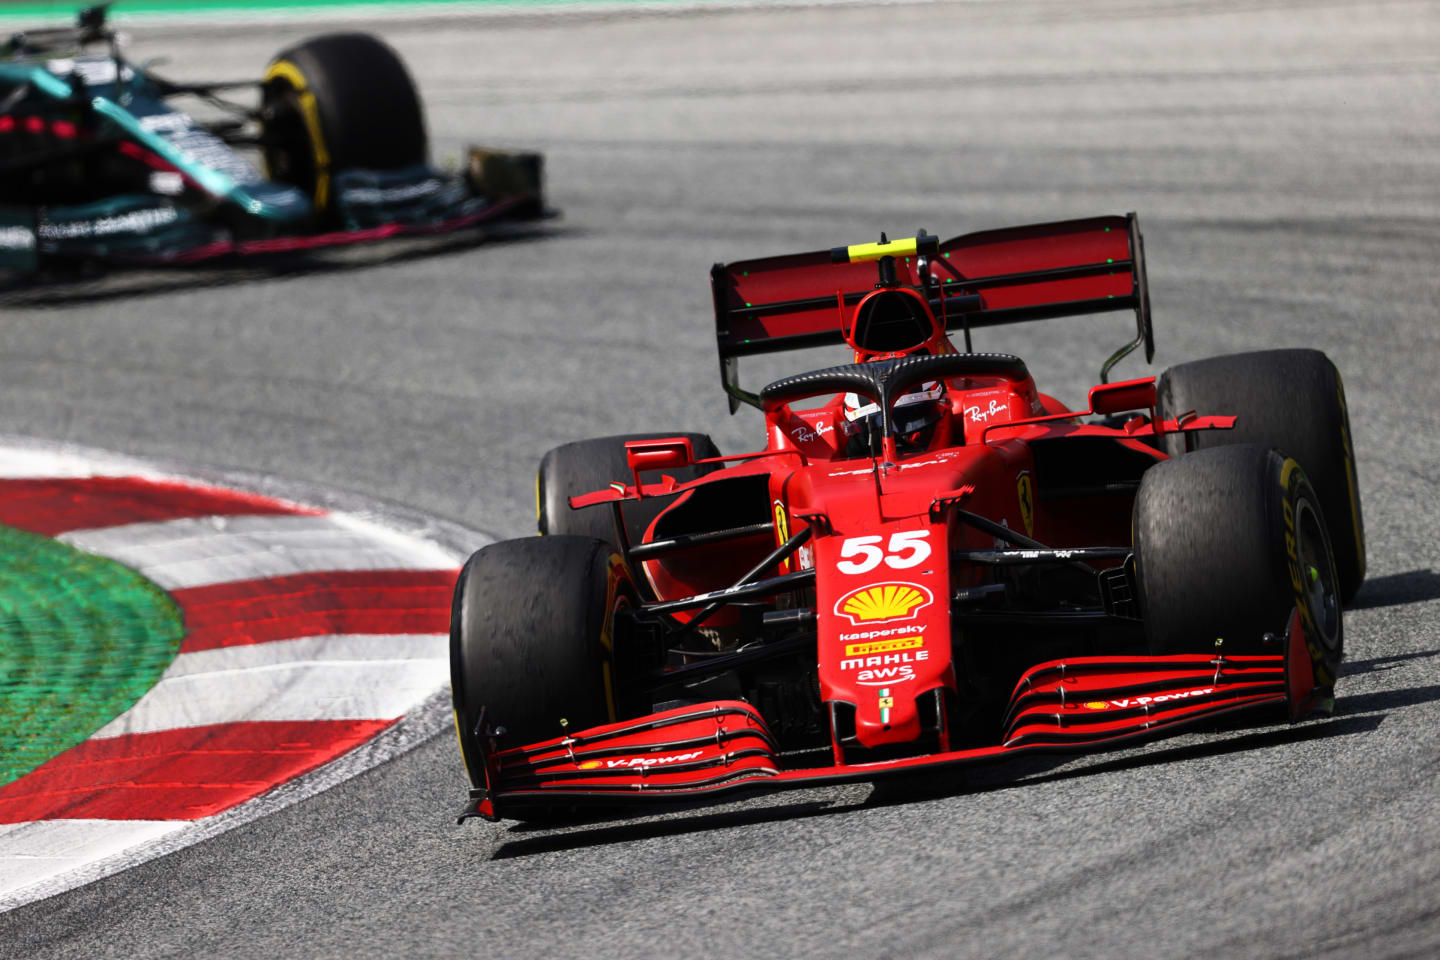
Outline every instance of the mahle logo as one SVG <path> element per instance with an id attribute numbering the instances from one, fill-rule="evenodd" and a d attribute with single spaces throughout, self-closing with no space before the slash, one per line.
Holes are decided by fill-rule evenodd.
<path id="1" fill-rule="evenodd" d="M 927 587 L 909 583 L 882 583 L 856 589 L 840 598 L 835 605 L 835 614 L 847 617 L 853 625 L 912 618 L 922 609 L 933 602 L 933 595 Z"/>

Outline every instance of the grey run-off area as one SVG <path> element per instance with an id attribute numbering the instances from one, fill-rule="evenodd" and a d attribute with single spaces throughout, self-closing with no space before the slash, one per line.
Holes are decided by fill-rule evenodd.
<path id="1" fill-rule="evenodd" d="M 453 519 L 501 537 L 533 528 L 532 472 L 543 450 L 580 436 L 668 428 L 711 430 L 723 449 L 737 452 L 761 441 L 757 417 L 726 417 L 716 374 L 706 270 L 712 262 L 891 237 L 1137 210 L 1146 234 L 1159 349 L 1153 371 L 1130 359 L 1116 376 L 1157 374 L 1163 366 L 1216 353 L 1291 345 L 1325 350 L 1346 378 L 1370 544 L 1370 580 L 1347 618 L 1349 658 L 1335 717 L 1301 727 L 1193 735 L 1143 750 L 981 772 L 926 797 L 862 786 L 557 831 L 454 824 L 463 777 L 452 736 L 439 736 L 405 756 L 264 820 L 60 897 L 0 915 L 0 956 L 697 956 L 1425 957 L 1440 954 L 1440 8 L 1433 3 L 1027 1 L 385 21 L 379 27 L 411 62 L 440 158 L 471 140 L 545 150 L 553 200 L 566 218 L 546 238 L 449 249 L 342 255 L 334 266 L 275 277 L 207 272 L 92 283 L 0 314 L 0 402 L 6 431 L 328 485 Z M 1064 320 L 977 335 L 977 347 L 1021 353 L 1043 387 L 1074 404 L 1127 330 L 1125 316 Z M 138 29 L 133 55 L 168 55 L 176 78 L 255 75 L 303 26 Z M 835 355 L 749 364 L 751 384 Z"/>

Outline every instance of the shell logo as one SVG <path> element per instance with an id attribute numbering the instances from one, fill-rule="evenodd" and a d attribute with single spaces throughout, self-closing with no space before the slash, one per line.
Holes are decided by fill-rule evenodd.
<path id="1" fill-rule="evenodd" d="M 1090 701 L 1083 704 L 1086 709 L 1095 710 L 1105 710 L 1109 708 L 1108 702 L 1104 701 Z"/>
<path id="2" fill-rule="evenodd" d="M 836 616 L 845 616 L 854 625 L 912 618 L 923 608 L 933 602 L 933 595 L 929 589 L 921 585 L 909 583 L 882 583 L 856 589 L 841 597 L 835 605 Z"/>
<path id="3" fill-rule="evenodd" d="M 580 763 L 577 767 L 581 770 L 589 770 L 599 768 L 603 764 L 598 760 L 591 760 Z"/>

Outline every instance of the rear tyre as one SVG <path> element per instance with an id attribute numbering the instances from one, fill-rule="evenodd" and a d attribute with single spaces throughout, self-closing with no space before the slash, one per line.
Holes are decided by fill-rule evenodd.
<path id="1" fill-rule="evenodd" d="M 1167 370 L 1158 381 L 1158 404 L 1160 416 L 1169 417 L 1194 409 L 1203 414 L 1237 414 L 1239 419 L 1234 430 L 1201 432 L 1193 435 L 1196 450 L 1253 442 L 1285 451 L 1302 465 L 1315 488 L 1332 538 L 1342 601 L 1349 603 L 1364 581 L 1366 562 L 1363 518 L 1344 389 L 1338 370 L 1322 352 L 1305 348 L 1233 354 L 1180 365 Z M 1166 438 L 1167 450 L 1173 457 L 1184 452 L 1184 438 L 1172 434 Z"/>
<path id="2" fill-rule="evenodd" d="M 1141 611 L 1149 650 L 1157 654 L 1212 652 L 1217 638 L 1224 640 L 1223 651 L 1233 654 L 1279 653 L 1262 642 L 1266 632 L 1282 636 L 1291 612 L 1298 604 L 1318 686 L 1333 686 L 1343 653 L 1343 632 L 1335 564 L 1318 496 L 1297 461 L 1256 443 L 1201 451 L 1155 465 L 1143 475 L 1133 519 Z"/>
<path id="3" fill-rule="evenodd" d="M 542 459 L 536 479 L 537 522 L 541 535 L 563 534 L 592 537 L 612 543 L 616 540 L 612 511 L 605 504 L 576 510 L 569 506 L 569 497 L 602 489 L 615 481 L 634 483 L 623 446 L 627 441 L 678 437 L 689 437 L 697 458 L 719 457 L 721 453 L 707 434 L 671 432 L 612 436 L 575 442 L 552 449 Z M 664 497 L 626 503 L 624 512 L 627 534 L 632 544 L 639 543 L 650 524 L 672 498 Z M 678 482 L 689 481 L 714 470 L 716 465 L 700 465 L 671 472 Z M 644 478 L 653 482 L 654 475 Z"/>
<path id="4" fill-rule="evenodd" d="M 587 537 L 558 536 L 507 541 L 485 546 L 467 561 L 456 584 L 451 619 L 451 683 L 457 730 L 471 783 L 484 785 L 476 727 L 483 706 L 486 724 L 505 728 L 498 745 L 503 749 L 550 739 L 615 719 L 614 678 L 611 674 L 613 625 L 616 612 L 635 602 L 634 588 L 623 562 L 608 544 Z"/>
<path id="5" fill-rule="evenodd" d="M 347 167 L 389 171 L 426 162 L 427 144 L 422 108 L 415 86 L 397 53 L 371 34 L 341 33 L 311 38 L 278 54 L 265 72 L 262 88 L 262 139 L 267 172 L 272 179 L 297 186 L 312 197 L 318 215 L 325 217 L 333 208 L 332 174 Z"/>

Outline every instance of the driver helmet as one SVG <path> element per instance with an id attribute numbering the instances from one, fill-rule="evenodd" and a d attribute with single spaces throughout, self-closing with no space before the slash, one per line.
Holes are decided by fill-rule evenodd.
<path id="1" fill-rule="evenodd" d="M 942 381 L 925 381 L 895 400 L 893 415 L 897 448 L 901 452 L 920 452 L 926 450 L 945 410 L 945 387 Z M 852 392 L 844 394 L 842 432 L 847 435 L 846 456 L 862 456 L 879 454 L 881 427 L 879 404 Z"/>

